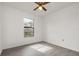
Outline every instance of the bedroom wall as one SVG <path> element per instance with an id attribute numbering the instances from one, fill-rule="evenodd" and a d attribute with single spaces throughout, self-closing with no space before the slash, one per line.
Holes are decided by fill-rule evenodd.
<path id="1" fill-rule="evenodd" d="M 2 11 L 2 7 L 0 3 L 0 55 L 2 51 L 2 18 L 3 20 L 2 16 L 3 18 Z"/>
<path id="2" fill-rule="evenodd" d="M 41 21 L 40 18 L 38 16 L 31 14 L 27 13 L 29 12 L 24 12 L 18 9 L 6 6 L 3 6 L 4 10 L 4 14 L 3 27 L 3 49 L 5 49 L 19 46 L 28 44 L 36 42 L 40 42 L 41 40 L 41 23 L 40 25 Z M 34 37 L 28 37 L 24 38 L 24 30 L 23 25 L 24 27 L 23 18 L 26 17 L 30 18 L 34 20 Z"/>
<path id="3" fill-rule="evenodd" d="M 54 13 L 51 13 L 49 16 L 48 14 L 44 20 L 43 30 L 43 34 L 44 36 L 43 37 L 44 41 L 45 41 L 49 43 L 57 45 L 63 47 L 73 50 L 78 51 L 79 53 L 79 4 L 72 4 L 74 5 L 65 8 Z"/>

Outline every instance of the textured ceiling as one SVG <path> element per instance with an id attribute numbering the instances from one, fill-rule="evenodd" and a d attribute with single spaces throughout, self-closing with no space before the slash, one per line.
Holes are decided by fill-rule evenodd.
<path id="1" fill-rule="evenodd" d="M 75 3 L 69 2 L 52 2 L 46 5 L 45 6 L 47 10 L 48 11 L 45 11 L 41 10 L 43 11 L 38 10 L 34 11 L 32 10 L 38 5 L 33 2 L 5 2 L 4 5 L 10 6 L 21 10 L 24 11 L 34 14 L 38 15 L 42 17 L 43 17 L 51 13 L 53 13 L 64 8 L 69 6 Z"/>

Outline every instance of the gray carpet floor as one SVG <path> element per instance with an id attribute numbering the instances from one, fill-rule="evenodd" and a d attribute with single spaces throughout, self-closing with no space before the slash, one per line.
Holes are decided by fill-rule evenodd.
<path id="1" fill-rule="evenodd" d="M 79 52 L 76 52 L 65 48 L 61 47 L 51 44 L 44 42 L 40 42 L 38 43 L 27 45 L 22 46 L 8 49 L 4 50 L 3 51 L 1 55 L 2 56 L 79 56 Z M 43 45 L 52 47 L 53 49 L 50 50 L 45 52 L 41 52 L 36 50 L 32 48 L 30 48 L 30 46 L 35 45 L 37 44 L 42 44 Z"/>

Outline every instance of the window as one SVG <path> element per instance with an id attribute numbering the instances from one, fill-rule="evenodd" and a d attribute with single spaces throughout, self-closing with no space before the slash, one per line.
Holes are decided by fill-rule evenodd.
<path id="1" fill-rule="evenodd" d="M 33 20 L 28 18 L 24 18 L 24 37 L 33 37 L 34 35 L 34 25 Z"/>

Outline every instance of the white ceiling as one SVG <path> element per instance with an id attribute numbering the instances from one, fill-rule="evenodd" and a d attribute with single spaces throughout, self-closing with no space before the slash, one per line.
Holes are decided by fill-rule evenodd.
<path id="1" fill-rule="evenodd" d="M 34 11 L 32 10 L 38 5 L 33 2 L 5 2 L 4 5 L 10 6 L 21 10 L 24 11 L 31 13 L 36 14 L 40 16 L 44 16 L 43 17 L 51 13 L 53 13 L 64 8 L 69 6 L 75 3 L 73 2 L 74 3 L 70 2 L 52 2 L 46 5 L 45 6 L 47 10 L 48 11 L 45 11 L 41 10 L 43 11 L 38 10 Z"/>

